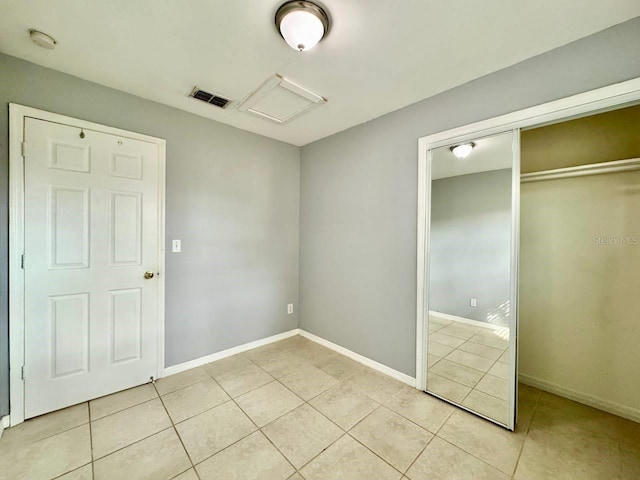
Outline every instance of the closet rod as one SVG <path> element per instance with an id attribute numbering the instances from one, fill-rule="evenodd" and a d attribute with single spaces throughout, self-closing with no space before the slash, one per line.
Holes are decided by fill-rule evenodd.
<path id="1" fill-rule="evenodd" d="M 640 170 L 640 158 L 614 161 L 556 169 L 548 170 L 537 172 L 521 174 L 521 183 L 525 183 L 557 179 L 609 173 L 613 173 Z"/>

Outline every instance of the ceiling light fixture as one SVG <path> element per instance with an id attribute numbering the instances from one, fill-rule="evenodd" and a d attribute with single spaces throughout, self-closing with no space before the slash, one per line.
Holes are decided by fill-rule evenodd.
<path id="1" fill-rule="evenodd" d="M 309 50 L 325 37 L 329 29 L 329 19 L 325 11 L 319 6 L 309 1 L 303 0 L 296 0 L 287 2 L 280 6 L 275 15 L 275 23 L 280 33 L 289 46 L 300 51 L 304 51 Z"/>
<path id="2" fill-rule="evenodd" d="M 54 38 L 40 31 L 33 29 L 29 30 L 30 39 L 37 45 L 46 49 L 54 49 L 57 43 Z"/>
<path id="3" fill-rule="evenodd" d="M 471 152 L 476 145 L 472 142 L 462 144 L 450 147 L 450 151 L 458 158 L 463 159 L 467 157 Z"/>

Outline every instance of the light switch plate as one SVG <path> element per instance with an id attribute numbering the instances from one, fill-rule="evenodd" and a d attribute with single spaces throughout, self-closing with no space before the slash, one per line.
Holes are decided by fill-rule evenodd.
<path id="1" fill-rule="evenodd" d="M 175 253 L 181 252 L 181 240 L 177 239 L 179 240 L 172 240 L 172 252 Z"/>

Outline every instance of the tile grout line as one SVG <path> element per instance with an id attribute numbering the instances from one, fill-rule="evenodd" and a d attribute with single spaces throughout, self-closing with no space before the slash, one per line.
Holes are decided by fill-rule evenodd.
<path id="1" fill-rule="evenodd" d="M 428 440 L 426 445 L 422 448 L 418 454 L 409 465 L 402 474 L 403 474 L 403 477 L 410 478 L 406 475 L 411 468 L 417 461 L 419 459 L 436 436 L 435 434 L 432 434 L 431 438 Z"/>
<path id="2" fill-rule="evenodd" d="M 169 413 L 162 397 L 158 391 L 157 387 L 155 382 L 152 383 L 154 389 L 160 400 L 162 407 L 169 418 L 169 420 L 171 423 L 171 427 L 180 441 L 180 445 L 182 445 L 182 448 L 187 455 L 187 459 L 188 458 L 192 468 L 196 475 L 196 478 L 200 479 L 200 474 L 199 476 L 195 465 L 189 454 L 189 452 L 185 446 L 179 433 L 175 423 L 174 424 L 173 419 Z M 186 386 L 191 386 L 190 384 Z M 191 384 L 194 385 L 196 384 Z"/>
<path id="3" fill-rule="evenodd" d="M 294 474 L 298 470 L 287 457 L 278 448 L 268 436 L 262 430 L 263 427 L 258 426 L 255 422 L 241 406 L 233 399 L 232 399 L 237 406 L 250 421 L 254 424 L 257 429 L 256 431 L 261 433 L 267 440 L 276 450 L 291 466 L 294 470 Z M 265 425 L 266 426 L 284 416 L 304 404 L 304 400 L 301 399 L 303 402 L 302 404 L 278 417 L 271 422 Z M 243 439 L 249 436 L 247 434 Z M 273 383 L 272 381 L 268 384 Z M 274 379 L 274 381 L 278 381 Z M 252 432 L 251 434 L 256 432 Z"/>
<path id="4" fill-rule="evenodd" d="M 298 469 L 289 459 L 274 443 L 268 435 L 262 429 L 267 426 L 288 414 L 306 404 L 308 405 L 308 402 L 307 402 L 272 375 L 250 358 L 248 360 L 269 375 L 278 383 L 293 394 L 303 402 L 303 403 L 279 416 L 263 426 L 264 427 L 259 427 L 242 407 L 232 398 L 232 399 L 240 409 L 254 424 L 258 430 L 276 450 L 291 466 L 294 470 L 294 474 L 299 473 Z M 237 397 L 243 396 L 241 394 Z M 289 351 L 290 349 L 284 350 Z M 267 384 L 274 383 L 270 382 Z"/>
<path id="5" fill-rule="evenodd" d="M 46 435 L 41 438 L 27 442 L 23 445 L 28 445 L 36 443 L 70 431 L 77 428 L 81 427 L 90 423 L 90 418 L 88 421 L 73 426 L 68 428 L 63 429 L 54 433 Z M 72 408 L 89 402 L 81 402 L 81 403 L 69 406 L 62 409 L 40 415 L 36 417 L 31 418 L 14 427 L 9 428 L 15 428 L 26 423 L 26 422 L 38 419 L 38 418 L 64 410 L 68 408 Z M 2 435 L 5 439 L 5 443 L 11 440 L 6 440 L 6 433 Z M 9 432 L 9 429 L 5 429 L 5 432 Z"/>
<path id="6" fill-rule="evenodd" d="M 438 438 L 463 451 L 474 458 L 488 465 L 494 469 L 506 475 L 510 475 L 503 471 L 499 468 L 488 463 L 488 462 L 477 456 L 474 453 L 470 452 L 461 446 L 455 444 L 443 437 L 438 434 Z M 464 413 L 471 415 L 473 415 L 477 418 L 496 428 L 500 429 L 505 430 L 504 428 L 499 426 L 488 420 L 478 417 L 471 413 L 462 411 Z M 517 433 L 506 430 L 510 435 L 515 435 Z M 443 425 L 439 431 L 444 427 L 444 423 Z M 524 446 L 524 439 L 522 443 Z M 517 461 L 516 464 L 517 467 Z"/>
<path id="7" fill-rule="evenodd" d="M 72 469 L 52 478 L 52 480 L 58 480 L 65 476 L 69 474 L 77 471 L 88 465 L 90 465 L 92 469 L 92 473 L 93 471 L 93 466 L 92 462 L 90 462 L 77 467 Z"/>
<path id="8" fill-rule="evenodd" d="M 541 393 L 539 393 L 536 400 L 529 424 L 527 427 L 526 432 L 523 432 L 524 436 L 524 439 L 517 458 L 511 478 L 514 478 L 517 471 L 524 447 L 525 443 L 529 436 L 530 429 L 532 424 L 540 402 Z"/>
<path id="9" fill-rule="evenodd" d="M 257 430 L 252 432 L 222 449 L 199 462 L 199 464 L 202 463 L 212 457 L 245 439 L 256 432 L 260 432 L 284 459 L 289 463 L 296 474 L 297 469 L 285 455 L 275 446 L 271 440 L 254 421 L 235 400 L 224 387 L 217 382 L 213 376 L 205 369 L 206 373 L 212 378 L 229 397 L 232 401 L 249 420 L 253 423 Z M 249 361 L 273 378 L 276 383 L 278 379 L 276 379 L 258 365 L 254 363 L 248 356 Z M 274 382 L 268 382 L 268 383 L 248 392 L 238 396 L 238 397 L 254 391 L 263 386 L 273 383 Z M 290 412 L 287 412 L 279 417 L 280 418 Z M 304 400 L 301 399 L 303 402 L 304 405 Z M 276 419 L 272 421 L 278 420 Z"/>
<path id="10" fill-rule="evenodd" d="M 498 472 L 511 478 L 513 476 L 506 473 L 497 467 L 469 452 L 460 446 L 455 444 L 448 440 L 439 436 L 438 435 L 438 439 L 439 439 L 463 452 L 476 460 L 483 463 L 488 466 L 492 469 Z"/>
<path id="11" fill-rule="evenodd" d="M 90 444 L 91 469 L 91 476 L 92 480 L 95 480 L 94 456 L 93 451 L 93 437 L 92 428 L 91 413 L 91 409 L 90 400 L 87 404 L 89 421 Z"/>
<path id="12" fill-rule="evenodd" d="M 333 441 L 326 447 L 317 454 L 315 455 L 305 463 L 298 469 L 295 471 L 301 475 L 300 471 L 310 464 L 311 463 L 317 458 L 341 439 L 348 435 L 349 434 L 345 431 L 341 429 L 342 433 L 337 439 Z"/>
<path id="13" fill-rule="evenodd" d="M 466 414 L 473 415 L 469 412 L 466 412 L 454 406 L 454 409 L 447 418 L 442 424 L 439 428 L 437 432 L 434 436 L 447 443 L 464 452 L 479 461 L 489 466 L 493 469 L 501 473 L 507 474 L 498 468 L 490 464 L 484 460 L 478 457 L 474 454 L 444 438 L 439 435 L 440 432 L 453 415 L 458 411 Z M 496 428 L 503 428 L 494 424 L 488 420 L 477 417 L 482 420 L 492 425 Z M 508 432 L 511 434 L 515 435 L 515 432 Z M 524 440 L 523 443 L 524 446 Z M 517 467 L 517 461 L 516 464 Z M 515 467 L 514 470 L 515 473 Z"/>
<path id="14" fill-rule="evenodd" d="M 497 364 L 500 357 L 496 358 L 490 366 L 485 372 L 484 371 L 482 377 L 478 381 L 467 394 L 463 400 L 463 403 L 471 393 L 472 391 L 476 390 L 481 393 L 483 393 L 499 400 L 506 401 L 504 400 L 482 391 L 476 389 L 476 388 L 484 378 L 488 375 L 495 376 L 493 377 L 500 378 L 493 375 L 489 374 L 489 371 Z M 459 350 L 460 347 L 471 341 L 470 339 L 455 349 Z M 508 350 L 508 346 L 504 351 L 507 352 Z M 477 356 L 484 358 L 478 354 Z M 463 351 L 465 350 L 460 350 Z M 466 352 L 469 353 L 471 352 Z"/>
<path id="15" fill-rule="evenodd" d="M 235 401 L 235 399 L 233 399 L 236 404 L 250 419 L 258 429 L 268 440 L 274 447 L 291 465 L 297 473 L 316 458 L 329 448 L 335 443 L 346 435 L 354 440 L 390 466 L 401 474 L 401 472 L 383 458 L 381 457 L 348 433 L 348 431 L 343 429 L 341 426 L 337 425 L 334 421 L 312 406 L 309 401 L 314 399 L 331 389 L 336 387 L 359 372 L 357 371 L 351 374 L 343 380 L 338 380 L 338 383 L 321 392 L 308 400 L 301 399 L 303 403 L 261 427 L 259 427 Z M 286 456 L 271 440 L 263 431 L 262 429 L 293 411 L 304 405 L 307 405 L 338 427 L 343 434 L 300 467 L 300 469 L 296 468 Z M 377 405 L 374 409 L 357 422 L 357 423 L 350 427 L 351 430 L 358 424 L 378 409 L 384 405 L 382 403 L 378 402 L 356 388 L 361 393 L 376 403 Z M 275 381 L 295 395 L 299 398 L 298 394 L 291 389 L 277 378 L 273 377 Z M 272 375 L 251 359 L 248 357 L 249 360 L 266 373 L 272 376 Z M 402 389 L 401 387 L 398 392 L 392 396 L 393 399 Z M 291 351 L 288 349 L 284 351 Z M 243 396 L 241 394 L 237 397 Z M 311 363 L 312 366 L 315 366 Z"/>
<path id="16" fill-rule="evenodd" d="M 110 413 L 102 416 L 93 420 L 90 419 L 90 422 L 97 422 L 101 420 L 123 412 L 131 408 L 133 408 L 152 401 L 159 397 L 156 392 L 156 397 L 149 399 L 130 405 L 125 408 Z M 141 387 L 145 385 L 150 385 L 151 382 L 144 383 L 146 384 L 139 385 L 108 395 L 106 396 L 114 395 Z M 98 397 L 101 398 L 107 398 L 106 397 Z"/>
<path id="17" fill-rule="evenodd" d="M 508 347 L 503 350 L 502 354 L 495 359 L 488 358 L 474 353 L 461 350 L 461 347 L 469 343 L 480 345 L 487 347 L 499 349 L 498 348 L 472 341 L 473 336 L 466 339 L 450 336 L 464 341 L 463 343 L 454 348 L 445 356 L 440 358 L 435 364 L 430 367 L 427 367 L 427 372 L 442 360 L 445 359 L 458 365 L 476 370 L 482 373 L 482 375 L 478 381 L 471 387 L 462 384 L 452 379 L 447 379 L 449 380 L 470 389 L 458 404 L 464 405 L 465 400 L 475 391 L 486 395 L 502 402 L 506 402 L 507 401 L 489 393 L 484 392 L 476 388 L 487 375 L 501 379 L 501 377 L 488 373 L 498 363 L 503 363 L 499 361 L 504 352 L 508 352 Z M 456 351 L 459 351 L 485 359 L 492 360 L 491 366 L 485 371 L 480 370 L 470 366 L 461 364 L 450 359 L 448 357 Z M 442 333 L 444 335 L 448 334 Z"/>
<path id="18" fill-rule="evenodd" d="M 185 446 L 183 441 L 178 432 L 175 424 L 172 418 L 167 409 L 162 397 L 159 393 L 154 381 L 152 385 L 157 394 L 165 412 L 171 423 L 171 427 L 172 427 L 181 444 L 193 469 L 195 473 L 197 478 L 200 479 L 200 477 L 196 469 L 195 470 L 195 465 L 188 451 Z"/>
<path id="19" fill-rule="evenodd" d="M 165 405 L 161 395 L 156 386 L 155 382 L 153 382 L 153 386 L 163 407 L 165 412 L 166 412 L 174 432 L 180 441 L 180 444 L 187 455 L 188 460 L 189 458 L 189 463 L 191 463 L 191 467 L 196 474 L 196 478 L 200 479 L 200 475 L 196 469 L 196 465 L 191 457 L 191 455 L 187 449 L 187 448 L 182 440 L 182 438 L 179 433 L 175 423 L 173 419 L 169 413 L 169 410 L 167 410 L 167 406 Z M 171 391 L 166 393 L 165 396 L 170 394 L 191 386 L 206 381 L 202 380 L 199 382 L 192 383 L 176 390 Z M 225 404 L 228 402 L 223 402 L 205 411 L 208 411 Z M 216 382 L 212 379 L 216 384 L 216 385 L 221 386 Z M 209 372 L 204 371 L 210 376 Z M 180 475 L 185 472 L 177 474 Z M 195 416 L 189 418 L 195 417 L 197 415 L 193 415 Z M 189 420 L 186 419 L 182 421 Z M 223 392 L 227 393 L 226 391 Z M 203 413 L 205 412 L 200 412 Z"/>
<path id="20" fill-rule="evenodd" d="M 345 436 L 348 436 L 366 449 L 386 463 L 402 475 L 405 474 L 392 465 L 386 460 L 372 450 L 366 445 L 353 436 L 350 432 L 358 425 L 371 415 L 382 407 L 386 408 L 394 413 L 398 413 L 390 409 L 383 403 L 377 402 L 376 400 L 372 399 L 362 392 L 356 388 L 356 390 L 366 396 L 378 404 L 376 407 L 353 425 L 346 430 L 341 427 L 334 422 L 328 417 L 318 410 L 313 407 L 309 402 L 304 402 L 308 405 L 337 426 L 344 433 L 341 436 L 329 445 L 303 465 L 300 469 L 304 468 L 307 465 L 329 448 L 335 443 L 339 440 Z M 402 387 L 396 394 L 392 395 L 388 401 L 392 399 L 402 391 Z M 338 385 L 335 385 L 329 389 L 325 390 L 325 392 L 343 383 L 343 381 L 339 381 Z M 416 424 L 414 424 L 422 429 L 431 434 L 432 433 Z M 432 434 L 432 438 L 436 435 Z M 430 443 L 431 439 L 426 443 Z M 351 374 L 347 379 L 351 377 Z M 402 416 L 397 414 L 403 418 Z"/>
<path id="21" fill-rule="evenodd" d="M 401 388 L 385 402 L 381 403 L 371 398 L 367 394 L 356 387 L 354 387 L 358 392 L 364 395 L 369 398 L 377 404 L 375 408 L 347 430 L 345 430 L 339 425 L 338 425 L 332 420 L 314 407 L 308 402 L 311 400 L 333 388 L 335 388 L 344 383 L 350 378 L 360 372 L 358 371 L 354 372 L 347 377 L 343 380 L 338 380 L 338 384 L 336 384 L 325 390 L 307 401 L 301 399 L 303 403 L 291 410 L 278 417 L 262 427 L 258 427 L 258 425 L 247 414 L 240 406 L 235 400 L 215 379 L 211 373 L 205 368 L 204 370 L 211 379 L 228 395 L 229 398 L 230 399 L 218 405 L 206 410 L 208 411 L 221 405 L 230 402 L 228 401 L 233 401 L 236 406 L 245 414 L 254 425 L 257 430 L 255 430 L 249 434 L 241 438 L 215 453 L 207 457 L 197 464 L 200 464 L 212 457 L 238 443 L 249 436 L 258 431 L 260 431 L 280 454 L 281 454 L 293 468 L 295 472 L 298 472 L 316 458 L 320 455 L 331 446 L 340 439 L 347 435 L 368 450 L 377 457 L 383 461 L 388 464 L 395 470 L 404 475 L 403 472 L 401 472 L 388 462 L 370 449 L 370 448 L 363 444 L 349 433 L 349 430 L 353 429 L 357 425 L 373 413 L 383 406 L 386 408 L 389 408 L 386 404 L 398 395 L 404 389 Z M 339 428 L 342 433 L 337 439 L 326 447 L 320 452 L 298 469 L 291 463 L 284 453 L 280 451 L 280 450 L 263 431 L 266 426 L 276 421 L 289 413 L 305 404 L 310 406 L 313 410 L 317 412 L 327 419 L 338 428 Z M 254 389 L 244 393 L 242 395 L 238 395 L 238 397 L 254 391 L 268 384 L 273 383 L 273 381 L 277 381 L 281 385 L 291 392 L 294 395 L 298 396 L 295 392 L 285 385 L 278 379 L 274 377 L 268 372 L 259 365 L 249 358 L 248 360 L 266 373 L 273 378 L 273 380 L 264 385 L 260 385 Z M 408 421 L 429 433 L 433 433 L 428 430 L 409 419 L 403 416 L 399 413 L 392 410 L 392 411 Z M 166 395 L 180 390 L 201 382 L 206 380 L 202 380 L 199 382 L 195 382 L 191 384 L 182 387 L 171 392 L 167 392 Z M 191 459 L 191 458 L 187 451 L 187 454 L 197 475 L 197 470 L 195 470 L 195 465 Z M 158 397 L 161 401 L 166 412 L 166 406 L 164 406 L 164 402 L 162 400 L 162 396 L 158 393 Z M 446 419 L 438 430 L 439 431 L 447 420 L 452 415 L 453 410 Z M 175 430 L 175 425 L 169 414 L 169 416 L 171 422 Z M 437 434 L 433 434 L 432 439 L 430 439 L 428 443 L 430 443 L 433 438 Z M 420 453 L 412 463 L 412 465 L 422 452 L 422 450 Z M 192 418 L 202 413 L 201 411 L 200 413 L 188 418 Z M 178 433 L 178 435 L 182 444 L 182 440 Z M 232 371 L 236 369 L 230 370 Z M 167 413 L 168 416 L 168 410 Z M 184 449 L 184 443 L 183 446 Z"/>
<path id="22" fill-rule="evenodd" d="M 384 402 L 380 402 L 377 400 L 372 398 L 356 386 L 354 389 L 377 404 L 377 406 L 354 424 L 345 430 L 322 412 L 309 403 L 312 400 L 332 389 L 335 388 L 344 383 L 349 379 L 361 371 L 356 371 L 349 375 L 343 380 L 338 380 L 338 383 L 321 392 L 308 400 L 304 402 L 340 429 L 344 433 L 340 437 L 326 447 L 320 452 L 299 468 L 302 469 L 325 451 L 331 446 L 346 435 L 348 436 L 398 472 L 403 476 L 404 476 L 406 472 L 402 472 L 392 465 L 385 459 L 372 450 L 366 445 L 359 440 L 350 433 L 353 429 L 371 415 L 382 407 L 397 415 L 431 435 L 431 437 L 425 446 L 411 463 L 407 470 L 413 464 L 436 435 L 432 432 L 420 425 L 405 417 L 400 413 L 388 407 L 387 403 L 401 393 L 405 386 L 403 386 L 394 394 Z M 295 392 L 286 385 L 280 382 L 283 386 L 295 394 Z M 453 410 L 447 418 L 453 413 Z M 272 421 L 274 422 L 278 419 Z"/>
<path id="23" fill-rule="evenodd" d="M 305 401 L 303 398 L 303 404 L 305 404 L 312 408 L 312 409 L 320 414 L 344 432 L 347 432 L 343 428 L 319 410 L 312 405 L 311 405 L 309 401 Z M 268 424 L 265 427 L 270 424 L 274 422 L 286 414 L 285 414 L 280 417 L 279 417 Z M 282 385 L 290 391 L 295 394 L 292 390 L 287 387 L 286 385 L 282 384 Z M 311 400 L 317 398 L 317 396 L 310 399 Z M 331 389 L 329 389 L 322 392 L 324 393 Z M 296 409 L 300 407 L 301 405 L 297 407 L 296 408 Z M 335 387 L 330 387 L 333 388 Z M 289 413 L 291 412 L 286 412 Z"/>
<path id="24" fill-rule="evenodd" d="M 352 435 L 351 436 L 350 431 L 345 434 L 347 435 L 359 444 L 370 452 L 388 465 L 397 472 L 401 474 L 401 476 L 404 476 L 403 472 L 394 466 L 388 461 L 375 452 L 370 448 L 362 442 Z"/>
<path id="25" fill-rule="evenodd" d="M 455 383 L 460 386 L 473 390 L 476 388 L 474 387 L 470 387 L 461 383 L 457 382 L 456 380 L 450 379 L 439 374 L 433 373 L 432 374 L 432 375 L 436 375 L 449 381 Z M 478 390 L 479 392 L 492 397 L 499 400 L 506 401 L 500 398 L 482 391 Z M 502 380 L 506 380 L 488 373 L 484 376 L 488 375 Z"/>
<path id="26" fill-rule="evenodd" d="M 156 435 L 172 428 L 173 427 L 169 426 L 144 437 L 124 446 L 118 448 L 94 460 L 93 464 L 94 463 L 110 456 L 140 442 L 148 439 Z"/>

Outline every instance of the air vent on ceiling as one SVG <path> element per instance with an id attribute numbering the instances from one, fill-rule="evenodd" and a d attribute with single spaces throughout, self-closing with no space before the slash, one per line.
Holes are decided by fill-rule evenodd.
<path id="1" fill-rule="evenodd" d="M 193 98 L 216 106 L 223 109 L 232 101 L 216 94 L 210 93 L 203 90 L 195 86 L 189 96 Z"/>

